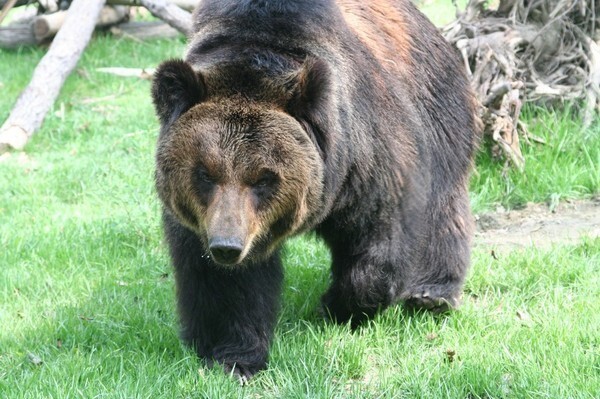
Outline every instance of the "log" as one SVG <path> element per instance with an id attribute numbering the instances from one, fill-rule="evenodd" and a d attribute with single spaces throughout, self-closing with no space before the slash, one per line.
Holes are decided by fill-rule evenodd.
<path id="1" fill-rule="evenodd" d="M 31 21 L 24 21 L 11 24 L 5 27 L 0 27 L 0 48 L 14 49 L 23 46 L 35 45 L 37 42 L 32 30 Z"/>
<path id="2" fill-rule="evenodd" d="M 192 23 L 191 14 L 175 5 L 165 0 L 139 0 L 141 4 L 149 10 L 152 15 L 163 20 L 171 26 L 187 36 L 191 33 Z"/>
<path id="3" fill-rule="evenodd" d="M 0 129 L 0 154 L 10 149 L 23 149 L 27 142 L 41 125 L 47 113 L 52 106 L 65 80 L 76 65 L 92 34 L 105 0 L 73 0 L 63 26 L 57 34 L 45 56 L 41 60 L 35 70 L 29 84 L 19 97 L 9 116 Z"/>
<path id="4" fill-rule="evenodd" d="M 128 22 L 117 25 L 111 28 L 110 31 L 113 35 L 126 37 L 141 41 L 146 40 L 160 38 L 173 38 L 179 36 L 181 33 L 167 24 L 161 21 L 135 21 L 133 22 Z"/>
<path id="5" fill-rule="evenodd" d="M 68 11 L 59 11 L 54 13 L 41 15 L 36 18 L 33 23 L 33 30 L 36 40 L 40 42 L 52 37 L 59 31 L 64 22 L 67 12 Z M 96 23 L 96 27 L 104 27 L 116 24 L 117 23 L 126 19 L 128 15 L 128 11 L 127 7 L 121 6 L 107 6 L 103 7 L 99 18 Z"/>
<path id="6" fill-rule="evenodd" d="M 191 11 L 199 4 L 200 0 L 169 0 L 169 2 L 177 6 L 182 9 L 187 11 Z M 140 6 L 143 5 L 141 0 L 107 0 L 107 4 L 114 5 Z"/>
<path id="7" fill-rule="evenodd" d="M 60 11 L 49 14 L 44 14 L 39 16 L 34 20 L 32 28 L 35 37 L 38 42 L 40 42 L 55 35 L 63 24 L 67 13 L 66 11 Z"/>

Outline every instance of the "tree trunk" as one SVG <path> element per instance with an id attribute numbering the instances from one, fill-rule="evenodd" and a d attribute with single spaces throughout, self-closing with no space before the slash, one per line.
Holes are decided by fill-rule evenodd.
<path id="1" fill-rule="evenodd" d="M 7 151 L 9 148 L 22 149 L 41 124 L 56 99 L 65 80 L 76 65 L 92 34 L 105 0 L 74 0 L 70 7 L 64 24 L 56 36 L 47 53 L 42 59 L 34 71 L 32 79 L 26 89 L 22 92 L 8 118 L 0 129 L 0 153 Z"/>
<path id="2" fill-rule="evenodd" d="M 33 45 L 37 43 L 31 25 L 31 21 L 25 21 L 23 22 L 13 23 L 4 27 L 0 27 L 0 48 L 7 48 L 9 49 L 16 48 L 27 45 Z"/>

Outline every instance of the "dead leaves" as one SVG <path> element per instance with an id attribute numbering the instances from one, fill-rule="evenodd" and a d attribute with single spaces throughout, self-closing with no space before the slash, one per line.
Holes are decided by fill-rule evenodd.
<path id="1" fill-rule="evenodd" d="M 529 313 L 525 310 L 521 309 L 516 311 L 516 316 L 519 321 L 523 326 L 527 327 L 531 327 L 535 324 Z"/>
<path id="2" fill-rule="evenodd" d="M 44 363 L 43 362 L 42 358 L 37 355 L 33 353 L 29 352 L 27 355 L 27 358 L 29 362 L 35 366 L 40 366 Z"/>

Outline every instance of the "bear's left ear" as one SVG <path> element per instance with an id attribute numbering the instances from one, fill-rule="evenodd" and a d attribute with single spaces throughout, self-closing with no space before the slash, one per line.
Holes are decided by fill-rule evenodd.
<path id="1" fill-rule="evenodd" d="M 152 87 L 152 96 L 156 112 L 162 125 L 167 126 L 173 123 L 177 118 L 196 104 L 202 101 L 206 96 L 206 87 L 202 75 L 194 71 L 190 64 L 182 60 L 170 60 L 162 63 L 155 72 Z"/>
<path id="2" fill-rule="evenodd" d="M 331 111 L 331 72 L 329 67 L 324 60 L 312 57 L 308 57 L 304 62 L 300 69 L 295 73 L 290 81 L 291 96 L 287 105 L 287 112 L 307 126 L 315 137 L 316 143 L 322 151 L 325 151 L 326 142 L 328 141 L 326 136 L 328 116 Z"/>

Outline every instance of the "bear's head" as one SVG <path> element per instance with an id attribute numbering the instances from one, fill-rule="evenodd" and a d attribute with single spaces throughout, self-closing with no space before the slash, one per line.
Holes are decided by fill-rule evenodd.
<path id="1" fill-rule="evenodd" d="M 325 67 L 314 61 L 307 61 L 294 73 L 279 81 L 261 82 L 271 91 L 259 99 L 223 89 L 223 83 L 232 78 L 213 73 L 205 75 L 193 69 L 186 61 L 173 60 L 163 63 L 156 71 L 152 89 L 154 104 L 161 123 L 156 159 L 156 188 L 165 209 L 183 225 L 196 233 L 215 262 L 224 265 L 236 265 L 263 259 L 271 254 L 285 238 L 303 229 L 319 210 L 323 188 L 323 148 L 326 139 L 317 136 L 314 128 L 324 116 L 319 103 L 328 80 Z"/>

